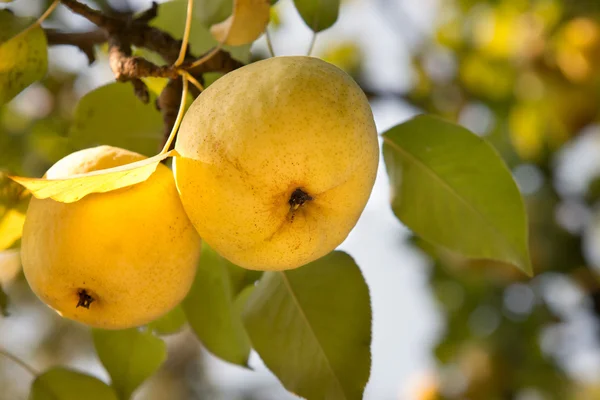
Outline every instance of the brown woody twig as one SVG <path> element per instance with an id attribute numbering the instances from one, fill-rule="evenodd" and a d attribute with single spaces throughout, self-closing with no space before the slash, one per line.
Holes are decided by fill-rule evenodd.
<path id="1" fill-rule="evenodd" d="M 161 110 L 163 121 L 164 130 L 163 133 L 164 141 L 166 141 L 176 120 L 179 107 L 181 103 L 182 81 L 179 77 L 175 79 L 170 79 L 158 98 L 157 99 L 157 108 Z"/>
<path id="2" fill-rule="evenodd" d="M 192 68 L 190 66 L 201 57 L 196 57 L 188 52 L 182 65 L 178 67 L 172 65 L 178 57 L 181 42 L 163 30 L 147 25 L 150 21 L 158 15 L 158 5 L 154 2 L 152 7 L 136 17 L 131 14 L 123 14 L 107 15 L 75 0 L 60 0 L 63 4 L 75 13 L 84 17 L 100 28 L 94 31 L 79 33 L 69 33 L 46 29 L 49 45 L 73 45 L 81 49 L 86 55 L 91 64 L 94 60 L 94 46 L 105 42 L 109 43 L 109 63 L 117 81 L 128 81 L 132 82 L 136 96 L 146 103 L 149 99 L 148 89 L 141 79 L 145 77 L 160 77 L 170 79 L 157 101 L 157 105 L 163 116 L 166 135 L 170 132 L 176 117 L 180 101 L 181 86 L 180 69 L 185 70 L 200 82 L 203 82 L 203 74 L 209 72 L 219 72 L 226 73 L 244 65 L 233 58 L 228 52 L 220 50 L 199 65 Z M 158 53 L 169 65 L 159 66 L 143 58 L 132 55 L 132 45 Z M 197 89 L 190 90 L 194 96 L 200 94 Z"/>

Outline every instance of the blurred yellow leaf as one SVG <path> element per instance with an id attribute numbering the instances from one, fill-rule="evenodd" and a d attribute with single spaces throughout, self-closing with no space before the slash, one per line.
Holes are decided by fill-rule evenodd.
<path id="1" fill-rule="evenodd" d="M 9 209 L 0 219 L 0 251 L 8 248 L 17 240 L 21 237 L 25 219 L 25 215 L 16 209 Z"/>
<path id="2" fill-rule="evenodd" d="M 451 49 L 458 49 L 462 46 L 464 41 L 463 34 L 463 30 L 462 21 L 458 18 L 455 17 L 447 20 L 440 24 L 436 34 L 437 41 L 442 45 Z"/>
<path id="3" fill-rule="evenodd" d="M 141 80 L 145 83 L 149 90 L 157 95 L 161 95 L 160 94 L 165 87 L 168 81 L 168 79 L 164 78 L 150 77 L 146 77 Z"/>
<path id="4" fill-rule="evenodd" d="M 222 22 L 214 25 L 210 28 L 210 32 L 219 43 L 236 46 L 250 43 L 257 39 L 265 30 L 269 21 L 270 15 L 270 4 L 269 0 L 235 0 L 233 11 L 232 15 Z"/>
<path id="5" fill-rule="evenodd" d="M 512 94 L 516 77 L 515 71 L 507 61 L 491 60 L 479 54 L 470 54 L 461 61 L 459 73 L 460 80 L 464 83 L 465 87 L 474 93 L 496 100 L 507 98 Z"/>
<path id="6" fill-rule="evenodd" d="M 600 59 L 597 54 L 600 49 L 600 27 L 597 22 L 589 18 L 578 18 L 568 22 L 559 32 L 556 36 L 554 45 L 556 62 L 563 73 L 567 78 L 573 82 L 582 82 L 591 77 L 596 69 Z"/>
<path id="7" fill-rule="evenodd" d="M 512 109 L 509 118 L 510 138 L 515 149 L 521 158 L 529 160 L 535 159 L 539 157 L 544 147 L 545 142 L 544 123 L 540 109 L 534 105 L 526 104 L 519 104 Z"/>
<path id="8" fill-rule="evenodd" d="M 512 56 L 519 42 L 518 29 L 518 19 L 521 15 L 520 10 L 510 7 L 503 7 L 493 8 L 488 6 L 481 9 L 477 14 L 474 26 L 473 38 L 478 47 L 486 53 L 494 57 L 505 58 Z"/>
<path id="9" fill-rule="evenodd" d="M 321 58 L 326 61 L 342 69 L 350 75 L 355 76 L 359 74 L 362 66 L 362 61 L 363 57 L 360 46 L 356 43 L 351 41 L 339 43 L 341 44 L 328 47 L 326 51 L 322 53 Z"/>
<path id="10" fill-rule="evenodd" d="M 565 25 L 564 30 L 565 39 L 572 45 L 577 48 L 582 49 L 594 47 L 600 38 L 600 30 L 597 22 L 589 18 L 578 18 L 571 21 Z"/>
<path id="11" fill-rule="evenodd" d="M 561 18 L 563 14 L 565 4 L 560 0 L 539 0 L 534 4 L 530 4 L 531 10 L 535 18 L 540 20 L 548 30 L 552 29 L 556 24 L 561 22 Z"/>
<path id="12" fill-rule="evenodd" d="M 35 197 L 41 199 L 50 198 L 65 203 L 69 203 L 77 201 L 91 193 L 101 193 L 108 192 L 143 182 L 151 176 L 161 161 L 168 157 L 175 156 L 177 152 L 173 150 L 166 153 L 121 166 L 74 176 L 69 178 L 52 180 L 42 178 L 10 177 L 15 181 L 29 189 Z"/>
<path id="13" fill-rule="evenodd" d="M 472 33 L 474 42 L 483 53 L 492 58 L 507 59 L 511 58 L 522 59 L 527 59 L 541 54 L 544 45 L 543 36 L 545 26 L 543 20 L 526 11 L 523 2 L 502 2 L 496 7 L 483 7 L 477 11 Z"/>

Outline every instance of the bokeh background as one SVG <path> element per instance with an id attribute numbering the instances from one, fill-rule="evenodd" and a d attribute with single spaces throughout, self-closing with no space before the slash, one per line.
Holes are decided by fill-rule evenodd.
<path id="1" fill-rule="evenodd" d="M 530 245 L 535 273 L 532 279 L 505 265 L 465 260 L 432 247 L 415 237 L 394 217 L 390 208 L 388 179 L 382 163 L 373 194 L 356 228 L 341 247 L 357 260 L 370 287 L 373 312 L 372 372 L 365 396 L 367 400 L 502 399 L 531 400 L 557 399 L 600 400 L 600 287 L 598 277 L 600 270 L 600 125 L 600 0 L 344 0 L 337 24 L 318 36 L 313 54 L 341 66 L 359 82 L 369 96 L 380 133 L 420 112 L 432 113 L 459 123 L 492 142 L 511 168 L 526 200 L 530 224 Z M 51 47 L 49 75 L 0 109 L 0 169 L 27 176 L 40 176 L 44 170 L 68 152 L 67 132 L 77 100 L 96 87 L 114 81 L 101 47 L 91 68 L 84 54 L 72 47 Z M 0 346 L 41 370 L 53 365 L 67 365 L 109 379 L 94 353 L 87 328 L 60 318 L 36 299 L 19 272 L 18 241 L 10 250 L 0 252 L 0 283 L 10 297 L 10 317 L 0 317 Z M 253 354 L 250 371 L 219 361 L 203 350 L 188 328 L 167 337 L 169 360 L 138 392 L 135 399 L 293 399 Z M 269 27 L 276 55 L 306 54 L 312 35 L 288 0 L 279 0 Z M 0 400 L 26 399 L 32 376 L 7 359 L 0 356 Z M 78 31 L 92 29 L 91 24 L 60 6 L 44 26 Z M 92 0 L 85 2 L 97 8 L 137 11 L 150 7 L 150 0 Z M 20 15 L 39 16 L 50 2 L 38 0 L 19 0 L 5 6 Z M 263 37 L 252 48 L 254 59 L 269 57 Z M 0 200 L 6 201 L 11 195 L 3 192 Z"/>

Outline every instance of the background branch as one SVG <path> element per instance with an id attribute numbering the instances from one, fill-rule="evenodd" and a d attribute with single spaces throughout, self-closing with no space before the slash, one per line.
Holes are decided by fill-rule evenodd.
<path id="1" fill-rule="evenodd" d="M 105 30 L 99 29 L 88 32 L 64 32 L 53 29 L 45 29 L 46 36 L 49 45 L 71 45 L 77 47 L 87 56 L 89 64 L 92 64 L 95 60 L 94 46 L 106 42 L 108 39 L 108 35 Z"/>

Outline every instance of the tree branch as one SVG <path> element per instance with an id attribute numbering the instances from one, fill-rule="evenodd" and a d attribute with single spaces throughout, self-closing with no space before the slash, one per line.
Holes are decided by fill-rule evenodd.
<path id="1" fill-rule="evenodd" d="M 141 47 L 160 54 L 169 64 L 173 64 L 178 57 L 181 41 L 174 38 L 169 34 L 157 28 L 149 26 L 148 22 L 158 14 L 158 5 L 154 2 L 152 7 L 136 18 L 129 16 L 109 16 L 80 3 L 76 0 L 61 0 L 64 4 L 74 12 L 86 18 L 95 24 L 104 32 L 105 37 L 102 41 L 99 32 L 80 34 L 71 34 L 61 33 L 58 38 L 54 37 L 53 40 L 63 42 L 58 44 L 89 45 L 93 38 L 93 44 L 101 43 L 111 38 L 120 42 L 122 50 L 125 43 L 129 46 Z M 194 61 L 203 57 L 195 57 L 188 52 L 184 63 L 181 67 L 197 78 L 202 74 L 208 72 L 229 72 L 244 65 L 233 58 L 227 51 L 219 50 L 215 55 L 196 67 L 190 68 Z M 179 75 L 175 66 L 159 67 L 142 58 L 130 62 L 131 67 L 127 70 L 117 69 L 121 74 L 133 78 L 138 78 L 150 76 L 156 77 L 175 78 Z M 82 44 L 83 39 L 88 40 Z M 56 36 L 57 32 L 51 32 Z"/>
<path id="2" fill-rule="evenodd" d="M 87 56 L 89 64 L 92 64 L 95 60 L 94 46 L 106 42 L 108 39 L 108 35 L 104 30 L 100 29 L 88 32 L 64 32 L 53 29 L 45 29 L 46 35 L 49 45 L 71 45 L 77 47 Z"/>
<path id="3" fill-rule="evenodd" d="M 158 16 L 158 3 L 154 2 L 153 1 L 151 8 L 145 11 L 139 15 L 136 19 L 139 22 L 148 23 L 153 19 Z"/>
<path id="4" fill-rule="evenodd" d="M 114 22 L 116 18 L 105 15 L 102 12 L 95 10 L 84 4 L 80 3 L 76 0 L 61 0 L 61 2 L 73 12 L 84 17 L 99 27 L 104 29 L 110 32 L 116 28 L 116 24 Z"/>
<path id="5" fill-rule="evenodd" d="M 131 45 L 120 37 L 116 36 L 110 36 L 108 41 L 109 47 L 109 64 L 117 81 L 131 81 L 134 87 L 134 92 L 139 99 L 144 103 L 148 103 L 149 99 L 149 93 L 147 87 L 138 76 L 160 76 L 159 70 L 162 69 L 140 57 L 132 57 Z"/>
<path id="6" fill-rule="evenodd" d="M 80 48 L 86 55 L 91 64 L 94 60 L 94 45 L 109 42 L 109 63 L 117 81 L 131 81 L 137 97 L 147 103 L 149 98 L 148 89 L 141 79 L 145 77 L 160 77 L 170 79 L 157 101 L 157 105 L 163 115 L 166 133 L 170 132 L 177 113 L 180 100 L 180 92 L 175 97 L 174 92 L 177 87 L 181 90 L 180 70 L 184 69 L 200 82 L 203 82 L 203 73 L 216 72 L 226 73 L 244 65 L 233 58 L 227 51 L 219 50 L 198 65 L 191 67 L 198 58 L 188 52 L 182 65 L 178 67 L 173 65 L 178 57 L 182 42 L 160 29 L 147 25 L 150 21 L 158 15 L 159 9 L 157 4 L 153 3 L 152 7 L 136 17 L 131 14 L 119 14 L 109 15 L 93 9 L 77 0 L 61 0 L 63 4 L 73 12 L 84 17 L 98 26 L 98 30 L 81 33 L 69 33 L 46 29 L 49 43 L 54 45 L 67 44 Z M 159 66 L 141 57 L 132 56 L 131 46 L 143 48 L 159 54 L 170 65 Z M 190 90 L 195 97 L 200 92 L 194 88 Z"/>
<path id="7" fill-rule="evenodd" d="M 166 86 L 161 93 L 157 100 L 157 108 L 160 110 L 163 117 L 164 133 L 164 142 L 166 143 L 177 117 L 178 110 L 181 103 L 182 83 L 182 79 L 178 77 L 178 78 L 169 80 Z"/>

